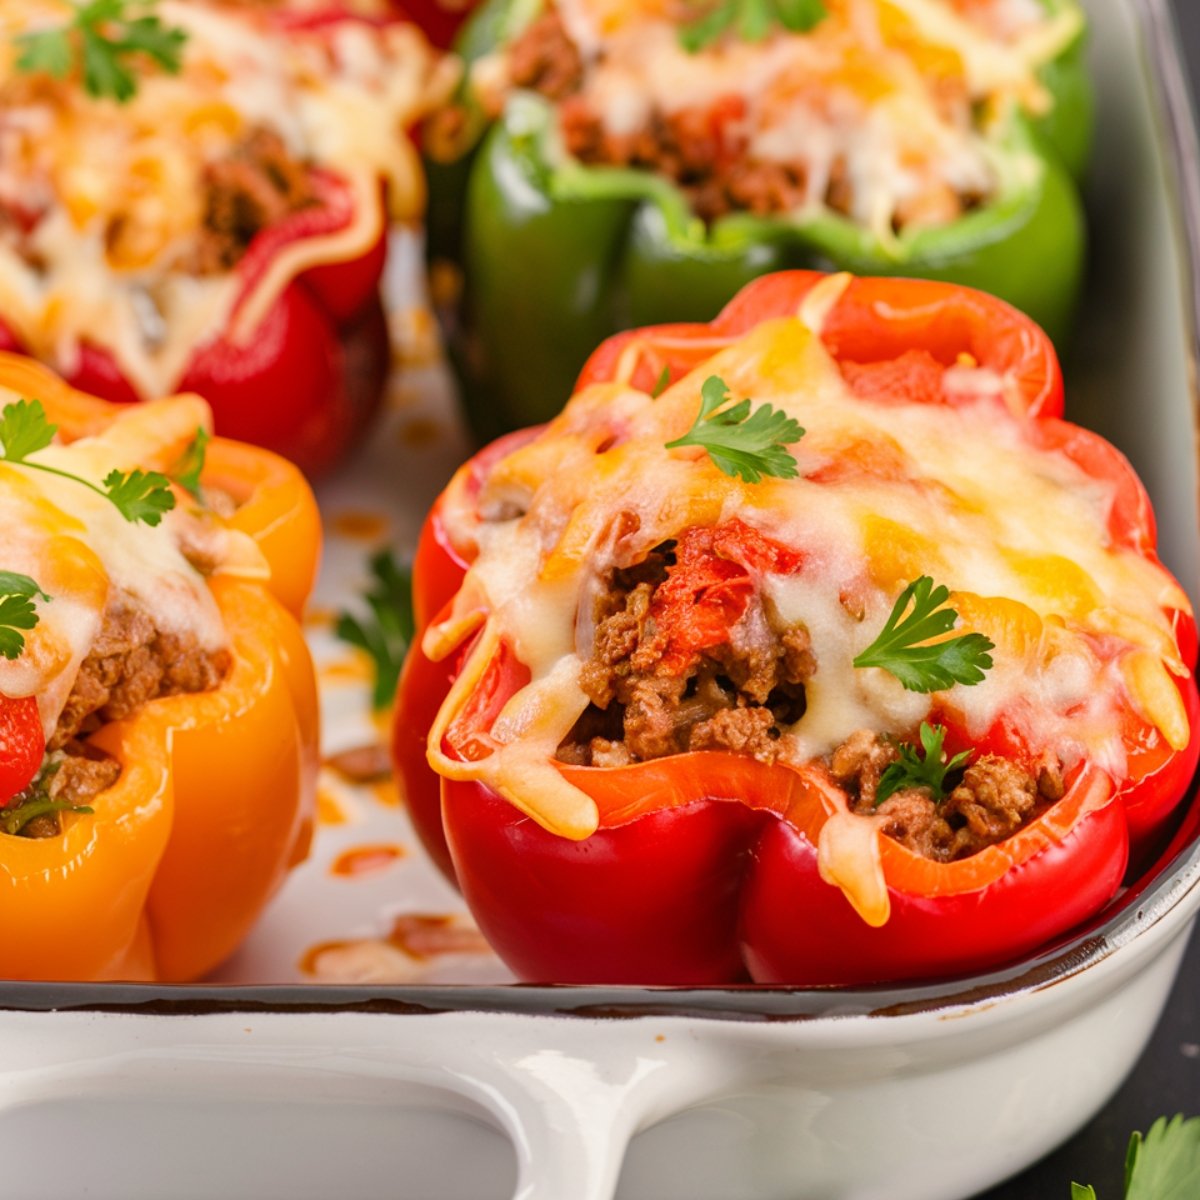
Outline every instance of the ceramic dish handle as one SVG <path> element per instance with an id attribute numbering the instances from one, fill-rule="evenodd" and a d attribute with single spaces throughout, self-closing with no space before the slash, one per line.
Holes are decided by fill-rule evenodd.
<path id="1" fill-rule="evenodd" d="M 613 1200 L 628 1142 L 636 1132 L 721 1090 L 724 1073 L 707 1047 L 677 1044 L 638 1022 L 636 1031 L 625 1021 L 515 1022 L 503 1046 L 491 1040 L 486 1076 L 480 1076 L 478 1060 L 474 1065 L 475 1094 L 510 1136 L 517 1156 L 518 1178 L 514 1200 Z"/>

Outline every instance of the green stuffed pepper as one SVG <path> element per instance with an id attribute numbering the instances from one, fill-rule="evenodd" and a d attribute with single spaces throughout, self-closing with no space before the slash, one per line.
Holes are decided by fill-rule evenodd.
<path id="1" fill-rule="evenodd" d="M 1018 306 L 1058 338 L 1068 329 L 1081 281 L 1086 234 L 1075 179 L 1085 166 L 1091 128 L 1091 95 L 1082 61 L 1084 18 L 1075 0 L 720 0 L 715 6 L 687 0 L 489 0 L 463 29 L 458 48 L 467 65 L 457 104 L 426 131 L 431 171 L 431 255 L 462 264 L 461 287 L 437 289 L 471 419 L 482 436 L 545 419 L 558 411 L 590 349 L 599 339 L 630 325 L 710 319 L 748 280 L 791 266 L 842 269 L 862 274 L 929 277 L 984 289 Z"/>

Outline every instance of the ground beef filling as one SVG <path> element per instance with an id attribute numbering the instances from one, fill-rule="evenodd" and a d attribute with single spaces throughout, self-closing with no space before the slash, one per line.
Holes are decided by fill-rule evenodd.
<path id="1" fill-rule="evenodd" d="M 48 745 L 49 750 L 59 749 L 106 723 L 128 717 L 152 700 L 167 696 L 212 690 L 219 685 L 233 663 L 229 650 L 205 651 L 194 635 L 160 630 L 148 612 L 119 595 L 108 605 L 100 633 L 84 661 Z"/>
<path id="2" fill-rule="evenodd" d="M 654 111 L 645 127 L 632 134 L 612 134 L 581 94 L 586 68 L 558 13 L 551 11 L 532 23 L 508 49 L 509 80 L 515 87 L 533 90 L 559 105 L 562 135 L 567 152 L 585 164 L 649 169 L 670 179 L 685 194 L 693 211 L 707 223 L 738 210 L 760 215 L 793 211 L 808 201 L 808 173 L 804 164 L 751 157 L 746 136 L 738 131 L 741 107 L 689 108 L 672 112 Z M 972 193 L 957 194 L 950 186 L 940 186 L 923 195 L 899 198 L 893 222 L 895 233 L 910 225 L 947 224 L 982 203 L 985 197 Z M 854 212 L 854 194 L 844 159 L 833 161 L 822 199 L 826 208 L 849 218 Z M 934 99 L 946 108 L 962 108 L 967 98 L 959 93 Z"/>
<path id="3" fill-rule="evenodd" d="M 695 570 L 698 559 L 683 548 L 699 531 L 681 534 L 678 564 L 674 543 L 665 543 L 634 567 L 610 571 L 593 603 L 593 653 L 581 670 L 580 685 L 591 702 L 558 750 L 559 761 L 594 767 L 617 767 L 691 751 L 719 750 L 745 754 L 769 764 L 779 756 L 784 732 L 805 714 L 805 684 L 818 670 L 808 633 L 802 626 L 777 630 L 756 591 L 728 627 L 728 639 L 688 656 L 684 670 L 657 622 L 668 623 L 659 593 L 675 571 Z M 1064 792 L 1062 767 L 1049 755 L 1032 772 L 996 755 L 981 755 L 948 779 L 949 793 L 938 802 L 927 788 L 904 788 L 876 806 L 876 795 L 884 770 L 901 757 L 894 739 L 861 729 L 836 748 L 827 761 L 830 773 L 849 796 L 853 813 L 882 817 L 882 831 L 918 855 L 943 863 L 965 858 L 1006 839 L 1046 811 Z M 706 575 L 701 567 L 695 578 L 722 578 L 721 571 Z M 748 580 L 733 567 L 735 583 Z"/>
<path id="4" fill-rule="evenodd" d="M 681 673 L 667 660 L 656 632 L 652 609 L 655 594 L 674 562 L 673 547 L 668 542 L 635 567 L 612 571 L 594 605 L 595 634 L 593 655 L 584 667 L 580 682 L 591 703 L 557 752 L 561 761 L 590 766 L 617 766 L 695 750 L 724 750 L 747 754 L 767 763 L 776 759 L 782 729 L 800 719 L 805 709 L 804 684 L 817 667 L 804 629 L 773 630 L 758 599 L 753 601 L 724 644 L 707 647 Z"/>
<path id="5" fill-rule="evenodd" d="M 318 202 L 307 167 L 290 156 L 281 138 L 275 132 L 258 127 L 228 157 L 208 165 L 204 180 L 204 216 L 191 267 L 193 273 L 201 276 L 227 272 L 239 264 L 256 234 L 289 216 Z"/>
<path id="6" fill-rule="evenodd" d="M 192 636 L 160 630 L 148 613 L 120 595 L 108 606 L 99 636 L 82 665 L 56 727 L 48 741 L 46 767 L 31 791 L 63 805 L 84 806 L 119 779 L 120 763 L 90 745 L 86 737 L 104 723 L 131 716 L 149 701 L 166 696 L 211 690 L 219 685 L 233 664 L 228 650 L 208 651 Z M 20 829 L 21 837 L 56 837 L 61 830 L 60 813 L 52 812 L 35 817 Z M 13 798 L 7 809 L 14 810 L 33 795 Z"/>
<path id="7" fill-rule="evenodd" d="M 965 768 L 960 781 L 940 803 L 924 788 L 902 788 L 876 807 L 875 798 L 880 778 L 889 764 L 900 759 L 896 744 L 873 732 L 860 729 L 832 753 L 829 764 L 834 778 L 850 794 L 854 813 L 883 817 L 883 831 L 912 851 L 934 861 L 948 862 L 967 857 L 1006 839 L 1047 810 L 1065 792 L 1060 764 L 1047 759 L 1034 774 L 1007 760 L 990 754 L 981 756 Z"/>

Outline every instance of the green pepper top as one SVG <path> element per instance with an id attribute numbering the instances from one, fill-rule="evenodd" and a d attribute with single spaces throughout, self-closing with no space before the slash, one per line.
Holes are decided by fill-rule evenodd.
<path id="1" fill-rule="evenodd" d="M 1084 18 L 1076 0 L 499 0 L 489 0 L 466 27 L 459 48 L 469 64 L 458 106 L 426 142 L 434 160 L 474 155 L 462 231 L 450 173 L 433 171 L 433 250 L 445 249 L 447 228 L 467 262 L 470 348 L 477 375 L 495 374 L 510 412 L 498 424 L 556 411 L 591 345 L 622 324 L 707 318 L 753 275 L 790 266 L 831 266 L 867 274 L 926 275 L 982 287 L 1025 309 L 1058 337 L 1066 330 L 1077 292 L 1083 251 L 1082 219 L 1071 175 L 1081 172 L 1091 135 L 1090 90 L 1081 64 Z M 565 364 L 553 372 L 554 397 L 513 404 L 512 384 L 529 354 L 528 339 L 512 337 L 520 309 Z M 495 319 L 503 315 L 505 345 L 493 343 L 478 282 L 496 279 Z M 516 297 L 506 287 L 524 276 L 537 295 Z M 546 388 L 531 376 L 519 385 L 528 396 Z"/>
<path id="2" fill-rule="evenodd" d="M 469 61 L 461 108 L 433 141 L 435 157 L 454 157 L 520 91 L 538 93 L 557 108 L 562 152 L 585 165 L 651 170 L 681 187 L 692 210 L 709 223 L 729 212 L 844 215 L 885 242 L 906 228 L 943 226 L 990 199 L 1002 186 L 995 157 L 1015 112 L 1029 119 L 1057 149 L 1074 174 L 1083 165 L 1090 120 L 1080 73 L 1066 68 L 1080 46 L 1085 20 L 1075 0 L 719 0 L 715 5 L 686 0 L 492 0 L 468 27 L 460 48 Z"/>

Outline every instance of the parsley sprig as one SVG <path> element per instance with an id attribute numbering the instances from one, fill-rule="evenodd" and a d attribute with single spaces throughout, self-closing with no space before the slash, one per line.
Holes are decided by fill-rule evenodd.
<path id="1" fill-rule="evenodd" d="M 138 55 L 148 58 L 173 75 L 180 70 L 182 49 L 187 37 L 185 30 L 167 26 L 153 10 L 157 0 L 75 0 L 73 16 L 63 25 L 20 35 L 14 40 L 20 52 L 16 65 L 23 72 L 48 74 L 61 80 L 77 67 L 81 67 L 85 90 L 95 98 L 109 97 L 124 104 L 137 92 L 137 77 L 129 62 Z"/>
<path id="2" fill-rule="evenodd" d="M 207 449 L 211 436 L 203 426 L 198 426 L 195 434 L 172 473 L 172 478 L 199 502 L 203 500 L 201 489 L 201 477 L 205 466 Z"/>
<path id="3" fill-rule="evenodd" d="M 371 585 L 363 597 L 370 612 L 370 618 L 362 619 L 348 612 L 339 614 L 335 629 L 337 638 L 364 651 L 371 657 L 375 674 L 373 705 L 377 711 L 386 709 L 393 699 L 404 659 L 414 634 L 414 623 L 411 570 L 397 563 L 391 551 L 385 549 L 372 557 L 369 564 L 372 577 Z"/>
<path id="4" fill-rule="evenodd" d="M 948 606 L 949 590 L 933 581 L 929 576 L 921 576 L 906 587 L 897 600 L 881 634 L 852 661 L 857 668 L 880 667 L 895 676 L 907 690 L 924 693 L 947 689 L 955 683 L 971 685 L 981 682 L 993 663 L 989 653 L 995 646 L 984 634 L 972 633 L 949 639 L 934 641 L 952 630 L 958 618 L 956 610 Z"/>
<path id="5" fill-rule="evenodd" d="M 898 744 L 900 759 L 888 765 L 880 776 L 875 795 L 875 806 L 880 805 L 898 791 L 908 788 L 927 788 L 934 802 L 940 803 L 951 790 L 945 780 L 966 765 L 974 752 L 970 750 L 959 752 L 947 761 L 944 750 L 945 728 L 940 725 L 931 726 L 923 721 L 919 730 L 920 750 L 909 744 Z"/>
<path id="6" fill-rule="evenodd" d="M 766 475 L 788 480 L 799 475 L 796 459 L 785 447 L 800 440 L 806 432 L 796 420 L 767 403 L 751 410 L 751 400 L 747 398 L 727 408 L 721 409 L 730 396 L 727 386 L 718 376 L 711 376 L 702 384 L 700 412 L 686 435 L 666 444 L 667 449 L 691 446 L 703 447 L 715 465 L 726 474 L 756 485 Z"/>
<path id="7" fill-rule="evenodd" d="M 12 836 L 19 836 L 29 824 L 38 817 L 66 812 L 90 815 L 94 811 L 91 807 L 53 799 L 50 794 L 50 786 L 61 765 L 61 758 L 47 757 L 34 780 L 4 808 L 0 810 L 0 832 Z"/>
<path id="8" fill-rule="evenodd" d="M 1145 1136 L 1138 1131 L 1132 1135 L 1126 1155 L 1124 1200 L 1183 1200 L 1200 1195 L 1200 1118 L 1185 1119 L 1181 1114 L 1169 1119 L 1160 1116 Z M 1097 1200 L 1097 1194 L 1091 1186 L 1072 1184 L 1072 1200 Z"/>
<path id="9" fill-rule="evenodd" d="M 25 575 L 0 570 L 0 655 L 9 660 L 15 660 L 24 649 L 25 641 L 22 631 L 32 630 L 38 624 L 39 618 L 33 600 L 38 597 L 47 602 L 51 599 L 32 578 Z"/>
<path id="10" fill-rule="evenodd" d="M 52 444 L 57 427 L 49 422 L 41 402 L 35 399 L 23 399 L 4 406 L 0 413 L 0 461 L 21 465 L 71 480 L 103 496 L 112 502 L 127 520 L 157 526 L 164 515 L 175 507 L 175 497 L 167 477 L 157 472 L 146 472 L 138 469 L 125 473 L 115 470 L 109 473 L 100 486 L 82 477 L 47 464 L 31 461 L 28 457 Z"/>
<path id="11" fill-rule="evenodd" d="M 689 53 L 696 53 L 710 45 L 732 28 L 740 39 L 747 42 L 762 41 L 776 24 L 791 32 L 802 33 L 810 31 L 829 14 L 823 0 L 720 0 L 717 4 L 692 21 L 682 26 L 679 32 L 680 45 Z"/>

